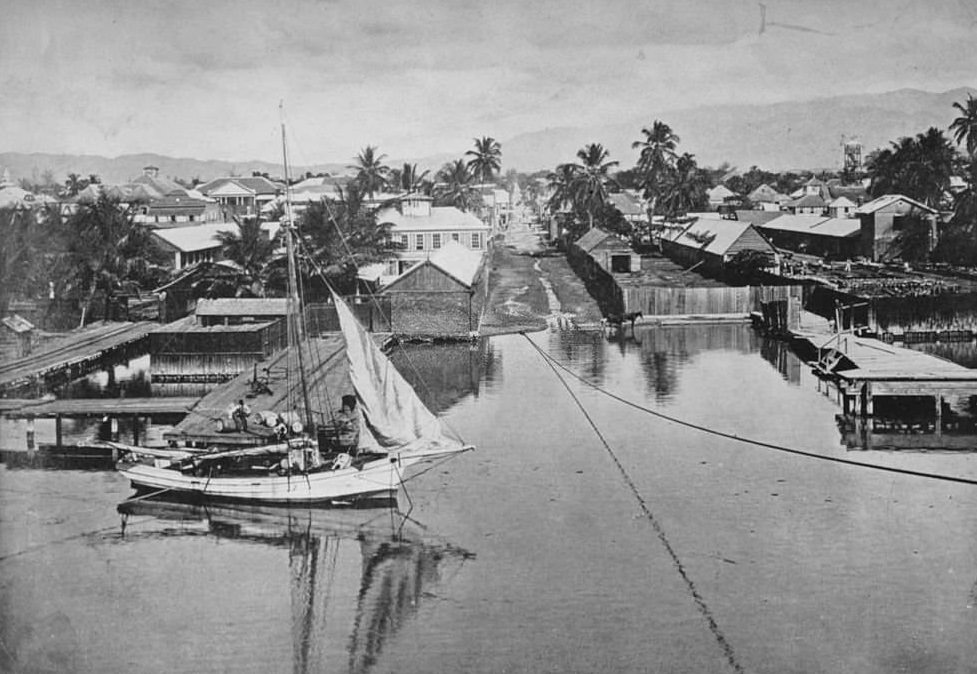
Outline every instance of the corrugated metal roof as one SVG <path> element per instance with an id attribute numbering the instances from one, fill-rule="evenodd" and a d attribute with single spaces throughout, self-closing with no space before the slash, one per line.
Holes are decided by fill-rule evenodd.
<path id="1" fill-rule="evenodd" d="M 861 230 L 861 223 L 859 219 L 855 218 L 829 218 L 813 228 L 812 233 L 819 235 L 845 238 L 859 235 Z"/>
<path id="2" fill-rule="evenodd" d="M 628 194 L 624 193 L 612 193 L 607 196 L 607 201 L 611 203 L 622 215 L 629 216 L 646 216 L 645 210 L 639 202 L 635 198 Z"/>
<path id="3" fill-rule="evenodd" d="M 4 326 L 17 333 L 24 333 L 32 330 L 36 327 L 24 318 L 17 314 L 13 314 L 12 316 L 6 317 L 1 320 L 0 321 Z"/>
<path id="4" fill-rule="evenodd" d="M 863 205 L 854 212 L 860 214 L 870 214 L 900 201 L 904 201 L 926 211 L 936 214 L 936 210 L 904 195 L 896 194 L 888 194 L 879 197 Z"/>
<path id="5" fill-rule="evenodd" d="M 736 210 L 735 212 L 738 220 L 748 222 L 756 226 L 762 226 L 767 223 L 782 216 L 784 214 L 782 211 L 766 210 Z"/>
<path id="6" fill-rule="evenodd" d="M 239 229 L 237 223 L 213 223 L 211 224 L 200 224 L 166 229 L 154 230 L 153 234 L 183 252 L 192 252 L 217 247 L 220 243 L 216 236 L 218 232 L 231 232 L 238 233 Z"/>
<path id="7" fill-rule="evenodd" d="M 824 215 L 784 214 L 761 225 L 761 228 L 778 231 L 809 233 L 816 226 L 829 219 Z"/>
<path id="8" fill-rule="evenodd" d="M 288 298 L 220 298 L 216 299 L 202 299 L 198 300 L 195 312 L 196 316 L 284 316 L 287 312 Z"/>
<path id="9" fill-rule="evenodd" d="M 707 221 L 697 221 L 691 224 L 672 240 L 677 244 L 702 250 L 709 253 L 721 256 L 725 254 L 746 231 L 752 227 L 751 223 L 735 220 L 709 220 Z M 708 235 L 714 238 L 704 247 L 703 244 L 694 237 L 703 237 Z"/>
<path id="10" fill-rule="evenodd" d="M 423 231 L 488 231 L 490 227 L 470 213 L 466 213 L 454 207 L 432 207 L 430 216 L 416 215 L 404 215 L 394 208 L 384 209 L 377 214 L 377 224 L 391 223 L 391 234 L 398 234 Z"/>
<path id="11" fill-rule="evenodd" d="M 470 288 L 475 280 L 483 259 L 483 253 L 469 249 L 457 242 L 449 241 L 429 258 L 430 262 Z"/>
<path id="12" fill-rule="evenodd" d="M 788 208 L 822 208 L 826 205 L 824 200 L 821 196 L 813 194 L 807 194 L 794 201 L 787 204 Z"/>

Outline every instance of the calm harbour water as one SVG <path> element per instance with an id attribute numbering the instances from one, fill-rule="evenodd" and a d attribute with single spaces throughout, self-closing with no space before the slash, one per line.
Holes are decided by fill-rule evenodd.
<path id="1" fill-rule="evenodd" d="M 568 378 L 567 383 L 604 437 L 606 448 L 563 385 L 524 336 L 486 339 L 480 346 L 412 347 L 406 354 L 427 385 L 422 394 L 477 451 L 455 458 L 407 483 L 412 510 L 406 523 L 385 510 L 288 512 L 132 504 L 124 530 L 116 507 L 131 491 L 113 472 L 0 467 L 0 670 L 112 672 L 234 671 L 439 672 L 974 672 L 977 644 L 977 487 L 885 473 L 792 456 L 701 433 L 650 416 Z M 550 330 L 529 338 L 584 379 L 641 406 L 746 437 L 860 461 L 977 478 L 977 456 L 968 452 L 848 451 L 836 424 L 837 403 L 791 353 L 740 325 L 639 329 L 634 339 L 610 340 L 598 333 Z"/>

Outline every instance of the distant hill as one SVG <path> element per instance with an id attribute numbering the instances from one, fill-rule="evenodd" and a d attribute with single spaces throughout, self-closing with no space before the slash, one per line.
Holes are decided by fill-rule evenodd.
<path id="1" fill-rule="evenodd" d="M 724 161 L 746 171 L 752 164 L 768 170 L 841 168 L 841 137 L 858 139 L 863 145 L 863 155 L 898 138 L 923 132 L 932 125 L 945 130 L 957 113 L 951 104 L 965 101 L 970 93 L 977 96 L 977 88 L 960 88 L 940 93 L 906 89 L 880 94 L 851 95 L 762 105 L 707 106 L 681 110 L 650 111 L 642 117 L 586 128 L 559 127 L 527 132 L 502 141 L 503 170 L 531 171 L 554 168 L 557 164 L 574 160 L 577 149 L 590 142 L 601 142 L 624 168 L 634 163 L 637 155 L 630 144 L 640 137 L 640 129 L 661 118 L 681 137 L 679 151 L 693 153 L 701 165 L 717 166 Z M 253 170 L 281 177 L 281 165 L 263 161 L 236 162 L 168 157 L 156 154 L 131 154 L 113 158 L 91 155 L 0 153 L 0 167 L 9 169 L 12 179 L 26 178 L 39 179 L 46 170 L 52 171 L 57 182 L 63 182 L 69 172 L 98 175 L 107 183 L 121 183 L 141 175 L 144 165 L 158 166 L 161 175 L 172 178 L 207 180 L 226 175 L 250 176 Z M 396 168 L 406 161 L 436 172 L 446 161 L 463 157 L 468 147 L 461 147 L 456 154 L 444 153 L 425 157 L 390 160 L 389 165 Z M 338 175 L 347 171 L 345 162 L 291 168 L 293 174 L 328 172 Z"/>
<path id="2" fill-rule="evenodd" d="M 935 93 L 906 89 L 880 94 L 852 95 L 776 104 L 712 106 L 672 111 L 652 111 L 640 118 L 596 127 L 580 128 L 554 128 L 522 134 L 502 141 L 504 167 L 527 171 L 552 168 L 561 163 L 575 160 L 576 151 L 587 143 L 600 141 L 623 166 L 632 165 L 637 156 L 630 144 L 641 137 L 640 130 L 659 119 L 669 124 L 680 137 L 679 151 L 693 153 L 701 165 L 717 166 L 725 161 L 744 170 L 753 165 L 769 170 L 841 168 L 841 137 L 855 138 L 863 144 L 863 155 L 898 138 L 923 132 L 932 125 L 945 130 L 958 113 L 951 104 L 966 101 L 968 94 L 977 95 L 977 88 L 959 88 L 947 92 Z"/>
<path id="3" fill-rule="evenodd" d="M 97 174 L 106 184 L 123 183 L 142 175 L 144 166 L 158 166 L 160 175 L 173 179 L 179 178 L 186 180 L 198 178 L 204 181 L 223 176 L 250 176 L 252 171 L 265 172 L 274 177 L 282 176 L 282 165 L 258 160 L 241 162 L 170 157 L 148 153 L 124 155 L 112 158 L 94 155 L 83 155 L 30 153 L 0 153 L 0 167 L 8 169 L 13 180 L 24 178 L 39 180 L 46 170 L 52 171 L 56 182 L 63 183 L 68 174 L 73 172 L 86 177 L 91 174 Z M 340 174 L 346 172 L 345 164 L 321 164 L 308 167 L 290 167 L 290 172 L 297 177 L 307 171 Z"/>

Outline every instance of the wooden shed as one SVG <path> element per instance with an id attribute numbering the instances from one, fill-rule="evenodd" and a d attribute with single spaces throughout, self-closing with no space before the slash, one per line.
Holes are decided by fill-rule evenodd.
<path id="1" fill-rule="evenodd" d="M 426 260 L 403 273 L 381 290 L 381 295 L 390 299 L 391 329 L 393 333 L 415 336 L 453 338 L 467 337 L 478 330 L 482 308 L 484 304 L 485 284 L 482 278 L 484 255 L 454 242 L 450 243 Z"/>
<path id="2" fill-rule="evenodd" d="M 588 232 L 573 244 L 582 252 L 591 257 L 601 268 L 610 273 L 627 273 L 640 271 L 640 255 L 633 250 L 629 242 L 623 240 L 618 236 L 595 227 Z"/>
<path id="3" fill-rule="evenodd" d="M 773 262 L 777 259 L 777 249 L 748 222 L 733 220 L 696 220 L 670 238 L 662 238 L 662 250 L 666 255 L 687 267 L 698 266 L 700 271 L 718 275 L 722 274 L 726 264 L 742 251 L 755 251 L 769 254 Z"/>

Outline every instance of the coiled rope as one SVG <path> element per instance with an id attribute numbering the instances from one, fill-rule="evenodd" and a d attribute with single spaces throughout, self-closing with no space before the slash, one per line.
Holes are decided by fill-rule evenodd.
<path id="1" fill-rule="evenodd" d="M 886 472 L 970 485 L 977 485 L 977 479 L 908 469 L 864 462 L 807 451 L 741 436 L 711 428 L 662 413 L 638 404 L 611 392 L 587 380 L 573 371 L 544 351 L 524 333 L 521 333 L 537 352 L 553 367 L 559 368 L 574 378 L 599 392 L 623 404 L 663 420 L 701 432 L 758 447 L 819 460 Z"/>

